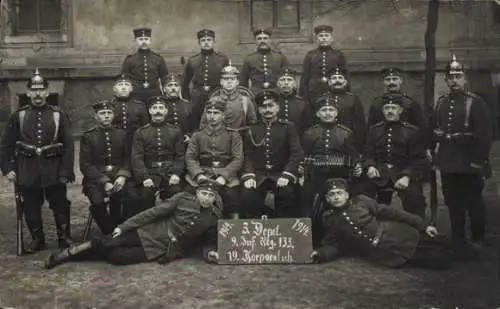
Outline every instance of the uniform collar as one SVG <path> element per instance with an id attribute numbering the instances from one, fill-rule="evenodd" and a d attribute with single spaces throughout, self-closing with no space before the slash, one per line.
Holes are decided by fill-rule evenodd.
<path id="1" fill-rule="evenodd" d="M 323 51 L 331 50 L 333 49 L 332 45 L 327 45 L 329 46 L 318 46 L 318 50 Z"/>
<path id="2" fill-rule="evenodd" d="M 142 49 L 138 49 L 137 53 L 138 52 L 139 53 L 143 53 L 148 54 L 146 53 L 151 53 L 151 49 L 145 49 L 147 50 Z"/>
<path id="3" fill-rule="evenodd" d="M 296 96 L 297 90 L 295 90 L 289 93 L 285 93 L 280 91 L 280 94 L 284 97 L 290 99 L 288 98 L 294 97 Z"/>
<path id="4" fill-rule="evenodd" d="M 210 135 L 217 135 L 221 133 L 224 129 L 225 128 L 223 124 L 220 124 L 220 125 L 214 128 L 208 125 L 205 128 L 206 132 Z"/>
<path id="5" fill-rule="evenodd" d="M 226 100 L 234 100 L 239 94 L 239 93 L 236 88 L 233 92 L 228 93 L 226 90 L 222 89 L 221 93 L 221 97 Z"/>
<path id="6" fill-rule="evenodd" d="M 212 55 L 214 53 L 214 49 L 204 50 L 202 48 L 201 53 L 203 55 Z"/>

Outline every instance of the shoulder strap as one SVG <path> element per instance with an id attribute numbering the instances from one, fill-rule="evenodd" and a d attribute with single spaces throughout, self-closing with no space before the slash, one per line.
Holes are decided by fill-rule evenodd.
<path id="1" fill-rule="evenodd" d="M 53 139 L 54 143 L 57 140 L 58 136 L 59 129 L 60 123 L 60 112 L 58 111 L 54 111 L 53 114 L 53 118 L 55 127 Z"/>
<path id="2" fill-rule="evenodd" d="M 473 102 L 473 97 L 469 96 L 467 96 L 465 104 L 466 104 L 465 109 L 465 113 L 464 126 L 467 130 L 468 129 L 470 120 L 471 107 Z"/>
<path id="3" fill-rule="evenodd" d="M 26 115 L 26 110 L 23 110 L 19 111 L 19 120 L 20 128 L 19 126 L 20 132 L 20 134 L 23 135 L 24 133 L 23 129 L 24 125 L 24 119 Z"/>
<path id="4" fill-rule="evenodd" d="M 245 124 L 246 123 L 246 119 L 248 108 L 249 100 L 244 99 L 246 100 L 244 100 L 243 108 L 245 120 Z"/>

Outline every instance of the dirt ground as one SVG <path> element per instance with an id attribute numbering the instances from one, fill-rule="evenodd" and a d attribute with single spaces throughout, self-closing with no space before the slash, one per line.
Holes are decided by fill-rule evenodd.
<path id="1" fill-rule="evenodd" d="M 16 257 L 15 252 L 15 214 L 12 202 L 12 187 L 2 178 L 0 187 L 0 308 L 32 309 L 107 308 L 135 309 L 158 308 L 277 308 L 281 309 L 332 308 L 382 308 L 386 309 L 419 308 L 500 308 L 500 273 L 498 269 L 498 253 L 495 246 L 486 250 L 480 261 L 458 263 L 452 270 L 436 271 L 413 269 L 390 270 L 352 259 L 346 259 L 322 265 L 238 266 L 223 266 L 207 265 L 202 261 L 194 259 L 179 260 L 169 265 L 145 264 L 122 267 L 111 266 L 99 262 L 69 263 L 49 271 L 43 269 L 42 264 L 49 251 L 45 251 L 32 256 Z M 485 196 L 488 207 L 488 237 L 497 244 L 500 233 L 500 216 L 497 188 L 500 178 L 500 158 L 493 160 L 497 173 L 486 183 Z M 80 237 L 87 215 L 87 201 L 80 192 L 82 187 L 75 183 L 69 190 L 72 203 L 72 221 L 74 236 Z M 45 224 L 50 250 L 56 247 L 54 224 L 50 210 L 44 205 Z M 441 201 L 439 227 L 441 233 L 448 233 L 447 212 Z M 493 154 L 500 154 L 500 145 L 496 145 Z M 25 228 L 25 239 L 30 238 Z"/>

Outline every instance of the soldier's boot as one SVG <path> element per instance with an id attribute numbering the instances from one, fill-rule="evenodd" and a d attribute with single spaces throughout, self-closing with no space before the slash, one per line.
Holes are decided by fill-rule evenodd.
<path id="1" fill-rule="evenodd" d="M 106 210 L 106 205 L 102 204 L 100 205 L 94 205 L 90 206 L 90 211 L 94 219 L 97 226 L 98 226 L 104 236 L 105 235 L 110 234 L 116 226 L 115 219 L 114 221 L 112 217 Z"/>
<path id="2" fill-rule="evenodd" d="M 31 254 L 45 249 L 46 247 L 45 237 L 44 234 L 43 229 L 40 225 L 39 227 L 29 227 L 30 232 L 32 237 L 32 241 L 25 246 L 24 251 L 27 254 Z"/>
<path id="3" fill-rule="evenodd" d="M 31 254 L 45 249 L 46 245 L 45 238 L 43 230 L 43 222 L 41 216 L 41 210 L 39 209 L 25 208 L 25 212 L 24 215 L 26 223 L 32 237 L 32 241 L 26 245 L 24 250 L 26 254 Z"/>
<path id="4" fill-rule="evenodd" d="M 50 269 L 62 264 L 70 259 L 74 256 L 82 252 L 86 251 L 90 249 L 95 245 L 95 241 L 91 240 L 93 241 L 89 241 L 63 249 L 58 252 L 53 252 L 49 254 L 45 261 L 44 266 L 46 269 Z"/>
<path id="5" fill-rule="evenodd" d="M 75 242 L 71 239 L 70 234 L 70 220 L 69 215 L 65 214 L 58 213 L 54 213 L 57 233 L 58 239 L 58 245 L 60 249 L 62 249 L 70 247 Z"/>

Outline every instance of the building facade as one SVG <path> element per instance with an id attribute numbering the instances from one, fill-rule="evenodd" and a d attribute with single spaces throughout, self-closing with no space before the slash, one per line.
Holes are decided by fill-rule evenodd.
<path id="1" fill-rule="evenodd" d="M 182 70 L 180 59 L 198 53 L 196 31 L 202 28 L 210 28 L 216 32 L 216 49 L 230 57 L 234 65 L 241 66 L 244 56 L 255 49 L 251 30 L 257 27 L 268 27 L 274 30 L 274 45 L 287 56 L 293 67 L 300 72 L 302 60 L 307 51 L 315 47 L 313 27 L 320 24 L 332 24 L 336 45 L 345 52 L 352 75 L 351 90 L 360 96 L 366 108 L 382 90 L 379 74 L 380 69 L 387 66 L 396 66 L 407 71 L 405 91 L 419 101 L 423 100 L 423 72 L 425 59 L 424 40 L 428 0 L 215 0 L 92 0 L 1 0 L 0 75 L 0 127 L 25 98 L 25 82 L 36 67 L 51 80 L 52 99 L 70 114 L 77 135 L 90 126 L 91 114 L 90 104 L 97 99 L 111 97 L 113 77 L 119 73 L 121 64 L 126 55 L 134 52 L 133 28 L 146 26 L 153 28 L 153 49 L 165 57 L 170 72 L 180 74 Z M 483 95 L 489 102 L 497 124 L 500 78 L 500 8 L 493 0 L 441 1 L 438 31 L 436 35 L 437 57 L 436 96 L 445 91 L 442 69 L 453 53 L 469 68 L 471 89 Z"/>

